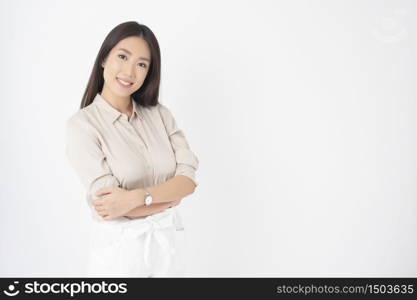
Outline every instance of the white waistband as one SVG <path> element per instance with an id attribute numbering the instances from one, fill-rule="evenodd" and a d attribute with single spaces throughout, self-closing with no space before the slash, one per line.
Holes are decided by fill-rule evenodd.
<path id="1" fill-rule="evenodd" d="M 142 227 L 147 227 L 147 224 L 152 223 L 157 227 L 163 227 L 174 226 L 178 230 L 184 230 L 182 219 L 176 207 L 170 207 L 161 212 L 151 215 L 143 217 L 131 218 L 132 219 L 122 217 L 117 219 L 110 220 L 98 219 L 93 218 L 92 221 L 93 226 L 108 227 L 117 227 L 121 226 L 124 228 L 134 228 L 139 229 Z"/>

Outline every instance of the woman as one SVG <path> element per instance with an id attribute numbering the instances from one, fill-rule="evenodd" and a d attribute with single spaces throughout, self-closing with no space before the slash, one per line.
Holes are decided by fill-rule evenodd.
<path id="1" fill-rule="evenodd" d="M 66 153 L 69 160 L 87 191 L 87 202 L 91 210 L 92 220 L 91 243 L 88 276 L 101 277 L 129 277 L 178 276 L 183 274 L 185 266 L 177 245 L 183 237 L 183 227 L 176 207 L 184 197 L 193 193 L 197 183 L 195 175 L 199 162 L 195 154 L 191 151 L 183 133 L 178 127 L 169 109 L 158 102 L 161 63 L 159 46 L 156 38 L 148 27 L 134 22 L 126 22 L 115 27 L 105 39 L 98 54 L 79 110 L 67 120 L 67 136 Z"/>

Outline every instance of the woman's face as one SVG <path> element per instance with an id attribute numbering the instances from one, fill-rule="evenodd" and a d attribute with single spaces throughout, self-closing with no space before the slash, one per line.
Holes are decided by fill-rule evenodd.
<path id="1" fill-rule="evenodd" d="M 104 81 L 105 89 L 110 91 L 115 95 L 122 97 L 129 97 L 141 87 L 147 75 L 151 60 L 151 54 L 147 42 L 141 38 L 134 36 L 121 40 L 110 52 L 102 64 Z M 127 85 L 124 83 L 130 83 Z"/>

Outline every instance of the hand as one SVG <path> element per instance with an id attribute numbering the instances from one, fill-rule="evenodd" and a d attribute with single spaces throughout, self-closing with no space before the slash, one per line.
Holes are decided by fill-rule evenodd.
<path id="1" fill-rule="evenodd" d="M 182 198 L 178 198 L 180 199 L 170 202 L 171 204 L 169 207 L 177 206 L 181 202 Z"/>
<path id="2" fill-rule="evenodd" d="M 92 201 L 92 205 L 93 204 L 98 214 L 106 220 L 115 219 L 124 215 L 131 210 L 137 206 L 138 206 L 137 199 L 135 199 L 135 194 L 128 190 L 117 187 L 105 187 L 98 190 L 95 195 L 98 196 L 106 195 L 98 199 Z"/>

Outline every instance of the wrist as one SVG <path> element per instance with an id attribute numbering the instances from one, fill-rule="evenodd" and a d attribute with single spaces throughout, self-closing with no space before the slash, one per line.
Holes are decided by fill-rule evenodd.
<path id="1" fill-rule="evenodd" d="M 132 189 L 134 190 L 130 190 L 131 195 L 130 199 L 135 208 L 136 207 L 145 205 L 145 193 L 143 189 Z"/>
<path id="2" fill-rule="evenodd" d="M 145 194 L 145 199 L 144 201 L 146 206 L 148 206 L 152 204 L 153 202 L 153 197 L 151 193 L 149 192 L 148 188 L 143 188 L 143 190 Z"/>

